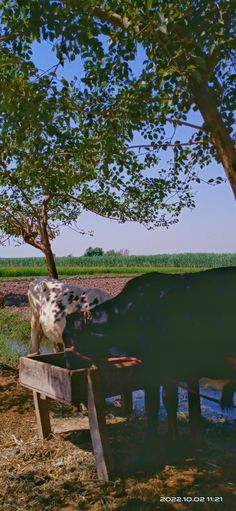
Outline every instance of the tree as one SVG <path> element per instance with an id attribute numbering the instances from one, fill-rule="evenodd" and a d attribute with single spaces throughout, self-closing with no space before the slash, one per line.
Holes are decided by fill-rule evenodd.
<path id="1" fill-rule="evenodd" d="M 188 125 L 186 118 L 191 109 L 199 110 L 203 119 L 203 124 L 199 126 L 191 126 L 197 131 L 187 143 L 188 147 L 197 144 L 191 154 L 204 166 L 204 156 L 208 161 L 213 156 L 222 164 L 236 198 L 236 153 L 232 132 L 234 119 L 233 115 L 235 100 L 234 74 L 235 58 L 235 38 L 234 34 L 235 10 L 232 0 L 191 0 L 186 2 L 158 0 L 137 1 L 127 0 L 121 3 L 114 0 L 107 2 L 102 1 L 78 2 L 74 0 L 66 0 L 66 4 L 72 8 L 80 17 L 78 22 L 79 32 L 77 40 L 81 41 L 82 22 L 86 19 L 90 29 L 89 35 L 93 54 L 87 58 L 87 82 L 91 87 L 100 86 L 110 80 L 114 83 L 119 77 L 121 82 L 118 92 L 113 99 L 113 111 L 126 111 L 130 126 L 136 122 L 137 127 L 142 127 L 153 142 L 152 146 L 155 150 L 157 139 L 163 144 L 162 137 L 158 137 L 164 124 L 171 123 L 175 126 Z M 140 75 L 137 79 L 131 76 L 129 64 L 137 53 L 137 44 L 142 45 L 146 55 Z M 105 52 L 98 43 L 101 34 L 107 35 L 110 39 L 109 50 Z M 99 71 L 95 72 L 102 52 L 103 61 Z M 179 145 L 178 141 L 170 140 L 177 153 Z M 150 126 L 146 129 L 142 119 L 149 121 Z M 102 111 L 101 101 L 97 102 Z M 96 74 L 95 80 L 92 73 Z M 96 107 L 91 105 L 91 110 Z"/>
<path id="2" fill-rule="evenodd" d="M 84 256 L 89 257 L 100 256 L 104 255 L 104 252 L 102 248 L 100 247 L 94 247 L 94 248 L 90 246 L 90 247 L 87 248 L 84 254 Z"/>
<path id="3" fill-rule="evenodd" d="M 186 173 L 187 162 L 183 163 L 183 168 L 180 174 L 160 170 L 158 177 L 148 175 L 146 169 L 155 165 L 157 159 L 155 155 L 146 158 L 144 162 L 140 162 L 134 151 L 127 151 L 127 140 L 131 141 L 133 132 L 129 125 L 118 117 L 107 124 L 99 112 L 96 118 L 87 111 L 83 104 L 91 98 L 88 86 L 82 87 L 77 77 L 69 82 L 64 78 L 59 79 L 57 73 L 66 58 L 74 59 L 73 48 L 74 41 L 70 41 L 70 30 L 67 34 L 68 42 L 63 35 L 65 22 L 69 21 L 73 24 L 78 15 L 68 13 L 61 2 L 42 2 L 28 1 L 23 3 L 13 0 L 9 3 L 2 3 L 1 16 L 2 20 L 0 42 L 2 49 L 0 66 L 2 70 L 0 78 L 0 143 L 3 165 L 11 161 L 23 146 L 32 163 L 31 175 L 36 173 L 33 163 L 39 149 L 43 145 L 43 155 L 46 147 L 47 155 L 52 154 L 50 169 L 55 158 L 57 163 L 61 162 L 61 177 L 64 169 L 60 197 L 78 204 L 83 209 L 123 222 L 127 220 L 141 222 L 148 226 L 168 225 L 176 221 L 182 207 L 193 206 L 193 202 L 189 187 L 192 176 L 191 172 Z M 37 69 L 32 59 L 32 43 L 35 38 L 39 41 L 43 38 L 51 40 L 50 44 L 55 46 L 57 63 L 44 74 Z M 55 171 L 48 185 L 49 175 L 45 171 L 40 175 L 45 189 L 53 185 L 52 181 L 56 182 Z M 24 166 L 20 173 L 28 172 Z M 28 136 L 33 142 L 28 145 Z M 72 183 L 74 187 L 72 194 L 70 188 Z M 55 42 L 59 36 L 59 43 Z M 38 149 L 38 137 L 40 141 Z"/>
<path id="4" fill-rule="evenodd" d="M 77 129 L 70 129 L 66 116 L 56 112 L 52 106 L 56 100 L 54 92 L 48 90 L 47 83 L 48 78 L 39 80 L 35 83 L 31 81 L 32 76 L 27 74 L 29 68 L 26 65 L 26 73 L 22 68 L 24 61 L 16 70 L 14 60 L 8 58 L 7 74 L 0 76 L 3 83 L 8 77 L 8 83 L 1 84 L 5 93 L 2 97 L 0 120 L 1 124 L 1 145 L 2 149 L 0 163 L 1 168 L 0 179 L 0 228 L 1 234 L 0 243 L 4 244 L 11 237 L 18 243 L 24 242 L 42 251 L 45 256 L 48 274 L 54 278 L 58 277 L 55 261 L 50 242 L 60 233 L 60 226 L 74 223 L 80 214 L 81 208 L 77 200 L 79 189 L 80 176 L 74 177 L 75 169 L 79 164 L 79 154 L 76 160 L 65 153 Z M 12 102 L 6 103 L 7 92 L 16 89 L 15 97 L 10 96 Z M 84 230 L 76 229 L 79 233 L 84 234 Z M 76 183 L 77 191 L 73 191 Z M 36 71 L 31 67 L 31 73 Z"/>
<path id="5" fill-rule="evenodd" d="M 106 256 L 117 257 L 121 255 L 121 254 L 113 249 L 111 249 L 106 252 L 105 253 Z"/>
<path id="6" fill-rule="evenodd" d="M 0 243 L 5 244 L 10 237 L 20 243 L 22 239 L 26 243 L 40 250 L 44 253 L 47 267 L 49 275 L 58 279 L 58 275 L 51 247 L 51 240 L 55 238 L 57 231 L 50 224 L 48 217 L 50 196 L 45 196 L 40 205 L 36 206 L 33 202 L 26 204 L 22 202 L 19 195 L 17 201 L 11 201 L 11 197 L 4 194 L 2 194 L 0 200 L 0 218 L 1 234 Z"/>
<path id="7" fill-rule="evenodd" d="M 31 179 L 35 180 L 38 172 L 33 165 L 38 154 L 51 156 L 50 169 L 55 161 L 60 170 L 60 188 L 57 199 L 123 222 L 127 220 L 139 221 L 149 226 L 166 225 L 177 220 L 182 208 L 194 206 L 191 188 L 192 181 L 201 179 L 195 172 L 196 163 L 203 169 L 214 157 L 222 163 L 234 193 L 236 193 L 235 152 L 232 133 L 233 85 L 232 67 L 234 56 L 232 20 L 234 11 L 231 0 L 177 2 L 128 0 L 121 2 L 114 1 L 76 0 L 59 1 L 43 0 L 1 2 L 1 23 L 0 129 L 2 153 L 2 167 L 7 164 L 9 169 L 21 160 L 20 147 L 31 163 Z M 33 62 L 31 51 L 33 40 L 49 41 L 57 60 L 53 68 L 41 74 Z M 63 68 L 65 60 L 74 60 L 80 54 L 84 64 L 84 75 L 69 81 L 59 77 L 58 70 Z M 45 191 L 55 188 L 57 181 L 57 170 L 50 176 L 45 165 L 39 175 Z M 204 121 L 198 124 L 190 123 L 188 117 L 193 108 L 200 111 Z M 188 127 L 193 133 L 184 143 L 179 135 L 179 127 Z M 161 158 L 167 148 L 171 150 L 167 168 L 161 164 Z M 138 73 L 133 65 L 141 47 L 143 56 Z M 132 143 L 136 130 L 144 137 L 139 144 Z M 18 166 L 18 173 L 26 178 L 28 166 Z M 139 154 L 141 146 L 144 153 Z"/>
<path id="8" fill-rule="evenodd" d="M 121 249 L 118 251 L 119 255 L 125 256 L 125 257 L 129 256 L 129 250 L 127 249 Z"/>
<path id="9" fill-rule="evenodd" d="M 125 256 L 129 256 L 129 250 L 127 249 L 121 249 L 117 251 L 113 250 L 115 249 L 111 249 L 109 250 L 104 254 L 107 256 L 118 256 L 116 257 Z"/>
<path id="10" fill-rule="evenodd" d="M 6 170 L 1 180 L 0 207 L 0 228 L 1 232 L 0 243 L 4 244 L 9 238 L 13 238 L 18 243 L 24 242 L 42 251 L 45 256 L 46 264 L 50 277 L 58 278 L 54 255 L 51 246 L 51 242 L 59 233 L 61 224 L 70 224 L 77 219 L 79 213 L 78 208 L 71 207 L 71 203 L 60 202 L 60 196 L 58 201 L 57 193 L 53 193 L 49 190 L 47 194 L 43 187 L 33 185 L 29 178 L 26 182 L 24 178 L 17 176 L 17 171 L 8 171 Z"/>

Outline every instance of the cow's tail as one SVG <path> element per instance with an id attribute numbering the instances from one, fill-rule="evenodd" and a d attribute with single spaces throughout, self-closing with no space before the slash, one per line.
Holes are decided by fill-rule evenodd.
<path id="1" fill-rule="evenodd" d="M 230 382 L 224 385 L 222 392 L 220 403 L 221 407 L 224 409 L 229 409 L 233 407 L 233 397 L 236 390 L 236 381 L 232 381 L 234 382 Z"/>

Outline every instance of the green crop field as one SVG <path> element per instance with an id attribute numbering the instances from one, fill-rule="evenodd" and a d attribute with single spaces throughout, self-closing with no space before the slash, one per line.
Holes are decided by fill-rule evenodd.
<path id="1" fill-rule="evenodd" d="M 236 264 L 236 254 L 234 253 L 219 254 L 215 253 L 182 253 L 178 254 L 166 254 L 135 256 L 101 256 L 87 257 L 83 256 L 79 257 L 56 257 L 55 259 L 57 267 L 82 266 L 93 267 L 107 267 L 111 266 L 122 267 L 138 266 L 165 267 L 214 267 L 234 265 Z M 34 258 L 0 258 L 0 267 L 38 267 L 46 265 L 43 257 L 36 257 Z"/>
<path id="2" fill-rule="evenodd" d="M 183 253 L 181 254 L 167 254 L 140 256 L 119 256 L 69 257 L 56 257 L 55 259 L 59 275 L 64 276 L 106 274 L 128 274 L 143 273 L 149 271 L 164 271 L 168 272 L 187 271 L 196 271 L 200 269 L 227 266 L 236 266 L 236 253 L 219 254 L 213 253 Z M 0 258 L 0 278 L 5 278 L 42 276 L 47 274 L 44 257 L 34 258 Z"/>

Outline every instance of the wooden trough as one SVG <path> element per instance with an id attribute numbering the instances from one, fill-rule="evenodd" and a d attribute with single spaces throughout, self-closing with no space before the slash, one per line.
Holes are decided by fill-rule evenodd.
<path id="1" fill-rule="evenodd" d="M 114 468 L 112 456 L 107 433 L 105 414 L 105 398 L 129 392 L 143 388 L 142 375 L 142 364 L 133 361 L 112 363 L 98 367 L 92 367 L 87 369 L 69 370 L 65 368 L 65 358 L 63 352 L 58 354 L 38 355 L 27 357 L 21 357 L 19 378 L 22 385 L 32 390 L 34 401 L 38 431 L 41 438 L 48 438 L 51 433 L 51 427 L 48 408 L 48 399 L 50 398 L 66 404 L 76 405 L 82 402 L 87 402 L 90 431 L 99 479 L 108 480 Z"/>

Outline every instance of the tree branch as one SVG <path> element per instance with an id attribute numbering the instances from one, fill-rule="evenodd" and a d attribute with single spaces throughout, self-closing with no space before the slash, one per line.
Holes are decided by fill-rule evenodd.
<path id="1" fill-rule="evenodd" d="M 206 78 L 209 79 L 214 69 L 216 64 L 217 64 L 218 50 L 219 49 L 215 48 L 212 53 L 209 57 L 208 59 L 208 63 L 206 71 Z"/>
<path id="2" fill-rule="evenodd" d="M 23 36 L 25 34 L 22 32 L 15 32 L 17 33 L 1 36 L 0 37 L 0 42 L 5 41 L 13 40 L 17 37 L 19 36 Z"/>
<path id="3" fill-rule="evenodd" d="M 22 233 L 22 237 L 25 243 L 26 243 L 42 251 L 44 251 L 44 247 L 42 243 L 36 239 L 31 236 L 30 233 Z"/>
<path id="4" fill-rule="evenodd" d="M 111 23 L 114 27 L 119 28 L 121 28 L 127 30 L 131 28 L 132 27 L 135 34 L 138 35 L 140 32 L 140 28 L 139 24 L 135 24 L 133 25 L 131 20 L 128 17 L 120 15 L 112 11 L 105 11 L 98 7 L 96 7 L 92 9 L 92 13 L 91 14 L 98 18 L 102 21 L 106 23 Z"/>
<path id="5" fill-rule="evenodd" d="M 76 197 L 72 195 L 67 193 L 68 194 L 61 194 L 62 199 L 69 198 L 76 203 L 78 203 L 83 206 L 86 210 L 110 220 L 119 221 L 119 218 L 109 216 L 100 212 L 96 211 L 96 209 L 88 206 L 86 202 L 85 204 L 84 201 L 79 198 L 79 199 Z"/>
<path id="6" fill-rule="evenodd" d="M 22 196 L 25 200 L 25 201 L 29 206 L 32 210 L 35 215 L 35 216 L 38 220 L 39 217 L 37 209 L 34 207 L 31 201 L 28 197 L 24 190 L 17 182 L 15 178 L 10 173 L 7 169 L 7 167 L 5 163 L 3 162 L 1 162 L 1 164 L 3 168 L 4 169 L 3 174 L 10 182 L 10 183 L 18 189 L 22 195 Z"/>
<path id="7" fill-rule="evenodd" d="M 122 118 L 117 111 L 116 115 L 115 113 L 114 115 L 114 109 L 96 111 L 92 110 L 85 110 L 84 108 L 77 105 L 73 102 L 72 102 L 70 98 L 70 102 L 75 110 L 81 113 L 89 115 L 96 117 L 96 116 L 100 116 L 104 118 L 114 119 L 118 118 L 120 121 Z M 140 121 L 146 121 L 153 122 L 164 119 L 163 120 L 163 121 L 176 125 L 176 124 L 185 126 L 190 127 L 197 130 L 205 131 L 203 127 L 204 126 L 199 126 L 194 124 L 183 121 L 180 119 L 165 117 L 160 116 L 160 118 L 156 117 L 147 117 L 144 119 L 141 118 Z"/>
<path id="8" fill-rule="evenodd" d="M 148 147 L 153 148 L 155 149 L 157 147 L 169 147 L 188 146 L 202 144 L 207 145 L 208 143 L 212 143 L 209 141 L 200 140 L 198 141 L 194 141 L 182 143 L 175 143 L 151 144 L 143 144 L 130 146 L 126 147 L 127 150 L 139 148 L 143 148 Z"/>

